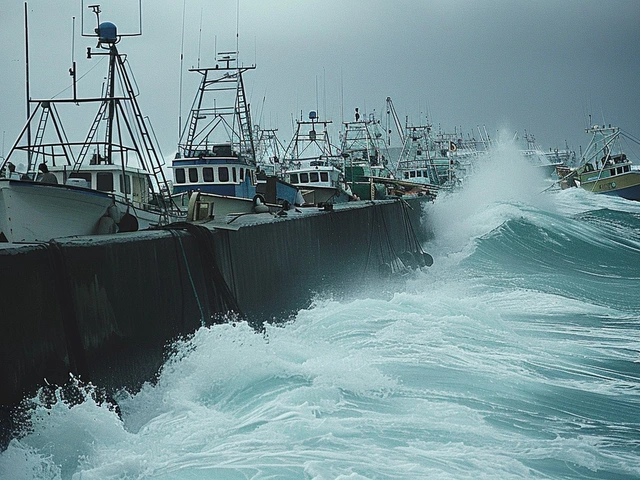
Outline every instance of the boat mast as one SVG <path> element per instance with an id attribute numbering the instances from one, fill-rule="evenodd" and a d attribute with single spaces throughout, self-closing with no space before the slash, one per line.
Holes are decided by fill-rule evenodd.
<path id="1" fill-rule="evenodd" d="M 77 78 L 76 73 L 75 50 L 75 22 L 76 18 L 74 15 L 72 18 L 72 27 L 71 50 L 71 59 L 72 65 L 69 71 L 70 76 L 72 77 L 73 91 L 73 99 L 77 101 Z"/>
<path id="2" fill-rule="evenodd" d="M 115 110 L 115 66 L 116 58 L 118 54 L 115 44 L 111 44 L 109 50 L 109 68 L 108 91 L 108 105 L 107 128 L 106 140 L 107 152 L 106 158 L 108 163 L 113 163 L 112 155 L 113 151 L 113 122 Z M 123 170 L 124 168 L 124 161 L 123 163 Z"/>
<path id="3" fill-rule="evenodd" d="M 30 105 L 30 89 L 29 58 L 28 26 L 28 7 L 26 1 L 24 5 L 25 37 L 25 66 L 26 88 L 26 107 L 27 119 L 31 118 Z M 28 158 L 27 173 L 31 168 L 32 159 L 31 144 L 31 132 L 30 121 L 27 128 L 27 153 Z"/>

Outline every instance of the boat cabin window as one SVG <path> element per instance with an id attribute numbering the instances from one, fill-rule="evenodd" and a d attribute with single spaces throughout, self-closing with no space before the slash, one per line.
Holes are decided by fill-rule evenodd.
<path id="1" fill-rule="evenodd" d="M 417 171 L 417 177 L 422 177 L 422 171 Z"/>
<path id="2" fill-rule="evenodd" d="M 623 167 L 623 171 L 625 172 L 629 172 L 630 171 L 630 167 L 631 166 L 627 165 Z"/>
<path id="3" fill-rule="evenodd" d="M 234 184 L 236 181 L 237 183 L 237 174 L 236 167 L 232 167 L 232 176 Z"/>
<path id="4" fill-rule="evenodd" d="M 219 167 L 218 170 L 218 177 L 220 182 L 228 182 L 229 180 L 229 172 L 228 167 Z"/>
<path id="5" fill-rule="evenodd" d="M 423 176 L 426 178 L 430 177 L 429 176 L 427 171 L 425 171 L 427 170 L 423 171 Z"/>
<path id="6" fill-rule="evenodd" d="M 213 167 L 203 167 L 203 172 L 202 170 L 203 176 L 203 181 L 206 182 L 214 182 L 214 174 Z"/>
<path id="7" fill-rule="evenodd" d="M 308 175 L 310 175 L 310 181 L 315 183 L 319 182 L 319 176 L 318 172 L 312 172 Z"/>
<path id="8" fill-rule="evenodd" d="M 198 172 L 197 168 L 190 168 L 188 169 L 189 175 L 189 182 L 193 183 L 197 183 L 198 181 Z"/>
<path id="9" fill-rule="evenodd" d="M 125 192 L 126 194 L 130 194 L 131 192 L 131 177 L 128 175 L 124 176 L 124 182 L 122 173 L 119 177 L 120 188 L 120 192 Z M 126 191 L 125 189 L 126 186 Z"/>
<path id="10" fill-rule="evenodd" d="M 416 172 L 415 171 L 411 171 L 410 173 L 410 177 L 413 178 L 415 178 L 416 174 Z"/>
<path id="11" fill-rule="evenodd" d="M 176 169 L 175 170 L 175 182 L 179 184 L 184 184 L 186 180 L 185 176 L 185 172 L 183 168 L 178 168 Z"/>
<path id="12" fill-rule="evenodd" d="M 309 174 L 307 173 L 300 173 L 300 183 L 309 183 Z"/>
<path id="13" fill-rule="evenodd" d="M 96 186 L 97 190 L 106 192 L 110 192 L 114 191 L 114 183 L 113 174 L 109 172 L 98 172 L 96 175 Z"/>
<path id="14" fill-rule="evenodd" d="M 298 175 L 297 173 L 294 173 L 290 174 L 290 181 L 292 184 L 296 184 L 299 183 Z"/>
<path id="15" fill-rule="evenodd" d="M 409 172 L 404 172 L 404 178 L 407 179 L 409 178 Z"/>
<path id="16" fill-rule="evenodd" d="M 623 172 L 623 168 L 621 167 L 619 167 L 616 169 L 617 173 L 618 174 L 622 174 Z"/>
<path id="17" fill-rule="evenodd" d="M 328 182 L 329 180 L 328 173 L 326 172 L 320 172 L 320 177 L 322 182 Z"/>
<path id="18" fill-rule="evenodd" d="M 240 180 L 241 182 L 244 181 L 244 176 L 245 170 L 246 169 L 240 168 Z"/>

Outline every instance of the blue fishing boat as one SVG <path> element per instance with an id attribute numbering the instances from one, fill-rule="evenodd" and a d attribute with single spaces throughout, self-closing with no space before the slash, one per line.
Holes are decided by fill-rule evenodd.
<path id="1" fill-rule="evenodd" d="M 246 99 L 243 77 L 245 72 L 255 69 L 255 65 L 239 66 L 236 52 L 220 52 L 214 68 L 193 68 L 188 71 L 199 73 L 202 78 L 179 142 L 178 151 L 172 163 L 174 175 L 173 193 L 175 198 L 182 197 L 184 204 L 193 193 L 216 195 L 233 198 L 252 199 L 261 196 L 263 202 L 295 205 L 299 200 L 297 189 L 259 170 L 256 161 L 256 150 L 249 106 Z"/>

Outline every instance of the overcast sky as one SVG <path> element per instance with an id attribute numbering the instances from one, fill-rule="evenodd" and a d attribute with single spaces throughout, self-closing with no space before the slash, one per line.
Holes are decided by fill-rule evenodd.
<path id="1" fill-rule="evenodd" d="M 123 38 L 118 49 L 127 53 L 140 90 L 139 103 L 159 136 L 163 155 L 170 156 L 177 147 L 180 97 L 182 18 L 185 10 L 183 113 L 189 108 L 200 76 L 185 71 L 194 65 L 213 66 L 215 50 L 236 50 L 236 27 L 238 23 L 240 59 L 245 64 L 257 63 L 257 70 L 247 73 L 246 84 L 255 124 L 278 129 L 282 142 L 290 141 L 292 119 L 317 109 L 321 117 L 332 119 L 337 130 L 342 120 L 351 120 L 355 108 L 384 117 L 386 97 L 391 97 L 399 116 L 419 125 L 427 119 L 447 132 L 462 128 L 464 135 L 477 134 L 478 125 L 490 131 L 532 132 L 543 149 L 586 146 L 590 137 L 584 131 L 591 113 L 594 123 L 613 123 L 640 138 L 640 2 L 636 0 L 319 0 L 239 0 L 228 0 L 142 0 L 142 37 Z M 82 0 L 29 0 L 31 98 L 71 96 L 69 70 L 72 56 L 72 17 L 76 16 L 75 55 L 80 76 L 90 70 L 106 74 L 106 62 L 85 59 L 86 46 L 95 47 L 95 40 L 81 37 Z M 4 0 L 0 1 L 0 132 L 3 136 L 2 154 L 7 154 L 25 121 L 24 1 Z M 101 2 L 102 20 L 115 22 L 121 33 L 134 33 L 138 28 L 135 0 L 84 0 L 84 5 Z M 78 87 L 81 95 L 99 94 L 100 79 L 88 84 L 89 74 Z M 94 15 L 85 7 L 85 32 L 94 27 Z"/>

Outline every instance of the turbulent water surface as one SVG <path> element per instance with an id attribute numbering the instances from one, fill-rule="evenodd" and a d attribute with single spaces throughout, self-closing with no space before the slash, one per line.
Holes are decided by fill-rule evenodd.
<path id="1" fill-rule="evenodd" d="M 242 322 L 200 329 L 192 339 L 176 346 L 176 354 L 164 365 L 158 384 L 145 386 L 138 394 L 119 394 L 120 415 L 89 399 L 71 409 L 63 404 L 33 410 L 30 430 L 0 455 L 0 478 L 86 479 L 137 478 L 178 479 L 377 479 L 640 478 L 640 204 L 577 190 L 547 191 L 532 173 L 512 160 L 476 172 L 460 192 L 441 196 L 425 213 L 435 237 L 423 246 L 436 260 L 431 268 L 412 272 L 394 295 L 380 295 L 374 290 L 365 298 L 338 301 L 321 297 L 291 320 L 258 333 Z"/>

